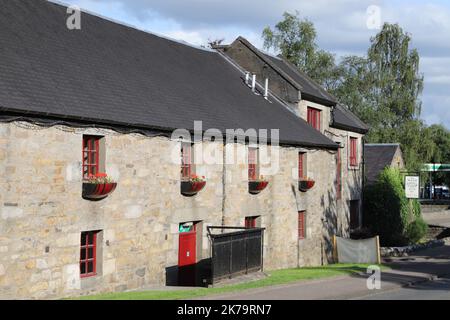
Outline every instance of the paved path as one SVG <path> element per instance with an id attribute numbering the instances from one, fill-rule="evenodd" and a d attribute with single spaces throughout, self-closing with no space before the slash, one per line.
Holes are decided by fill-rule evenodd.
<path id="1" fill-rule="evenodd" d="M 372 299 L 397 299 L 409 298 L 422 299 L 432 296 L 439 299 L 448 298 L 449 278 L 437 279 L 437 276 L 450 275 L 450 244 L 442 247 L 428 249 L 418 252 L 413 256 L 405 258 L 393 258 L 386 262 L 392 269 L 382 272 L 381 279 L 381 290 L 368 290 L 366 284 L 367 278 L 365 274 L 312 281 L 304 281 L 291 284 L 268 287 L 221 295 L 207 296 L 202 299 L 247 300 L 300 300 L 323 299 L 353 299 L 357 298 Z M 404 286 L 415 284 L 406 289 Z M 429 282 L 434 279 L 438 281 Z"/>

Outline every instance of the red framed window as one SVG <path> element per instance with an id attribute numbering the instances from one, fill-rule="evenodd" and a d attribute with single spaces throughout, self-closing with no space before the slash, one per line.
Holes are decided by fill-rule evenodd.
<path id="1" fill-rule="evenodd" d="M 193 147 L 191 143 L 183 143 L 181 147 L 181 179 L 184 180 L 190 180 L 193 174 L 194 174 L 193 169 L 192 161 L 193 155 L 192 157 L 193 153 L 192 151 Z"/>
<path id="2" fill-rule="evenodd" d="M 320 131 L 321 129 L 321 110 L 316 109 L 314 108 L 308 107 L 307 110 L 307 122 L 314 128 Z"/>
<path id="3" fill-rule="evenodd" d="M 254 181 L 258 179 L 258 149 L 253 147 L 249 147 L 248 150 L 248 177 L 249 181 Z"/>
<path id="4" fill-rule="evenodd" d="M 342 187 L 342 176 L 341 169 L 342 171 L 341 158 L 341 150 L 339 149 L 337 150 L 336 159 L 336 198 L 337 200 L 341 199 Z"/>
<path id="5" fill-rule="evenodd" d="M 304 239 L 306 234 L 306 221 L 305 219 L 306 211 L 299 211 L 298 214 L 298 238 L 300 239 Z"/>
<path id="6" fill-rule="evenodd" d="M 83 174 L 83 178 L 88 178 L 91 176 L 96 176 L 99 172 L 99 142 L 102 137 L 96 136 L 91 136 L 85 135 L 83 137 L 82 158 L 83 162 L 82 166 Z"/>
<path id="7" fill-rule="evenodd" d="M 85 277 L 96 276 L 96 267 L 97 235 L 98 231 L 88 231 L 81 233 L 80 258 L 80 276 Z"/>
<path id="8" fill-rule="evenodd" d="M 245 217 L 245 227 L 248 228 L 256 228 L 257 224 L 257 218 L 259 217 Z"/>
<path id="9" fill-rule="evenodd" d="M 298 159 L 298 176 L 299 180 L 305 178 L 306 176 L 306 153 L 302 152 L 299 152 Z"/>
<path id="10" fill-rule="evenodd" d="M 357 143 L 358 139 L 353 137 L 350 137 L 350 141 L 349 156 L 349 160 L 350 166 L 358 166 L 358 160 L 357 155 L 358 157 Z"/>

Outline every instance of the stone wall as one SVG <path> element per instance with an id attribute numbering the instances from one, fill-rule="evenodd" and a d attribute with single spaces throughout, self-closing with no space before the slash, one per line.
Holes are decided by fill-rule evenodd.
<path id="1" fill-rule="evenodd" d="M 258 195 L 248 194 L 247 165 L 245 159 L 240 163 L 226 165 L 224 190 L 222 164 L 197 164 L 197 172 L 207 177 L 206 187 L 194 197 L 187 198 L 180 194 L 180 167 L 170 159 L 174 149 L 179 151 L 179 143 L 164 137 L 147 137 L 135 134 L 121 134 L 108 130 L 78 129 L 63 127 L 41 128 L 37 127 L 27 128 L 21 123 L 1 123 L 0 128 L 0 287 L 0 298 L 55 298 L 94 293 L 121 291 L 166 283 L 166 270 L 178 264 L 178 223 L 190 221 L 202 221 L 202 239 L 198 259 L 209 258 L 210 252 L 206 229 L 208 225 L 222 225 L 243 226 L 245 216 L 261 216 L 261 226 L 266 228 L 264 260 L 266 270 L 281 268 L 320 264 L 324 258 L 321 250 L 323 221 L 334 225 L 336 214 L 333 199 L 334 159 L 333 152 L 308 149 L 308 175 L 316 178 L 316 187 L 301 195 L 297 188 L 298 148 L 269 148 L 270 152 L 279 151 L 279 169 L 263 164 L 260 172 L 269 179 L 269 187 Z M 93 202 L 82 199 L 81 154 L 83 134 L 97 134 L 105 136 L 106 172 L 118 182 L 117 189 L 104 200 Z M 80 232 L 100 229 L 99 242 L 98 273 L 95 277 L 79 278 Z M 302 207 L 307 209 L 307 236 L 298 246 L 297 213 Z M 223 144 L 205 141 L 203 152 L 215 151 L 220 159 L 223 155 Z M 227 148 L 247 150 L 244 145 L 233 144 Z"/>
<path id="2" fill-rule="evenodd" d="M 331 120 L 331 108 L 310 101 L 302 100 L 297 104 L 297 114 L 303 119 L 307 120 L 307 106 L 321 110 L 321 132 L 332 140 L 340 144 L 341 160 L 342 194 L 341 199 L 335 201 L 337 213 L 337 221 L 331 225 L 337 227 L 336 234 L 343 237 L 348 237 L 350 230 L 350 200 L 359 200 L 359 221 L 362 222 L 362 177 L 363 155 L 362 134 L 357 133 L 334 128 L 330 126 Z M 349 143 L 350 137 L 358 138 L 358 167 L 351 167 L 349 161 Z M 336 166 L 336 151 L 334 154 L 334 166 Z M 333 181 L 337 180 L 335 175 Z"/>
<path id="3" fill-rule="evenodd" d="M 233 44 L 223 49 L 226 55 L 238 63 L 244 69 L 255 74 L 262 84 L 264 78 L 269 78 L 269 85 L 271 92 L 285 101 L 300 118 L 307 120 L 307 107 L 312 107 L 321 110 L 321 132 L 328 137 L 341 145 L 342 187 L 342 199 L 336 199 L 336 192 L 334 183 L 336 179 L 336 151 L 332 156 L 331 160 L 318 159 L 320 164 L 312 160 L 314 156 L 307 151 L 307 162 L 314 165 L 314 167 L 326 168 L 326 172 L 335 175 L 327 177 L 329 183 L 329 190 L 320 190 L 319 194 L 323 195 L 328 204 L 322 204 L 322 210 L 328 210 L 323 213 L 326 217 L 323 222 L 307 219 L 307 233 L 311 230 L 314 235 L 323 233 L 323 239 L 314 239 L 309 238 L 299 241 L 297 249 L 298 253 L 299 265 L 316 265 L 324 261 L 319 258 L 330 250 L 330 234 L 337 234 L 344 237 L 350 236 L 350 200 L 359 200 L 359 220 L 360 226 L 362 221 L 362 140 L 363 135 L 330 127 L 331 120 L 331 107 L 308 101 L 304 99 L 299 100 L 300 95 L 297 89 L 277 72 L 271 68 L 250 49 L 237 39 Z M 358 137 L 358 146 L 359 166 L 355 168 L 349 165 L 349 137 Z M 299 206 L 305 209 L 307 200 L 311 203 L 321 199 L 314 199 L 313 192 L 309 191 L 299 202 Z M 308 176 L 315 179 L 316 170 L 308 171 Z M 311 253 L 306 257 L 302 257 L 301 252 Z M 318 208 L 312 208 L 313 212 L 317 212 Z M 311 214 L 307 209 L 307 215 Z"/>

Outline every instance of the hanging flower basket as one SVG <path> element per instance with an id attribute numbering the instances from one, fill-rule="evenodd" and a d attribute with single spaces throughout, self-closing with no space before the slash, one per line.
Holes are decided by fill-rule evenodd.
<path id="1" fill-rule="evenodd" d="M 206 181 L 204 176 L 200 177 L 196 175 L 192 176 L 190 180 L 182 181 L 181 182 L 181 194 L 185 196 L 190 197 L 194 196 L 204 188 L 206 184 Z"/>
<path id="2" fill-rule="evenodd" d="M 311 179 L 306 179 L 308 178 L 300 180 L 299 181 L 299 190 L 302 192 L 306 192 L 310 189 L 314 187 L 315 183 L 315 181 Z"/>
<path id="3" fill-rule="evenodd" d="M 105 198 L 115 190 L 118 184 L 110 178 L 104 173 L 99 173 L 98 175 L 92 176 L 88 178 L 83 181 L 82 192 L 82 197 L 87 200 L 91 200 L 96 201 L 101 200 Z"/>
<path id="4" fill-rule="evenodd" d="M 249 181 L 249 193 L 252 194 L 258 194 L 266 188 L 269 182 L 268 181 L 263 179 L 264 178 L 260 178 L 260 179 L 252 181 Z"/>

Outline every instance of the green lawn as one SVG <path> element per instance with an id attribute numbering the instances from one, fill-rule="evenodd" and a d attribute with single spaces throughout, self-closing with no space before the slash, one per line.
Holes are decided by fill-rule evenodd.
<path id="1" fill-rule="evenodd" d="M 335 264 L 322 267 L 316 267 L 302 268 L 278 270 L 269 272 L 269 276 L 260 280 L 228 286 L 211 288 L 196 288 L 185 290 L 165 290 L 139 291 L 116 293 L 112 293 L 81 297 L 78 299 L 89 300 L 162 300 L 185 299 L 214 294 L 218 294 L 238 291 L 255 288 L 290 283 L 296 281 L 318 279 L 332 277 L 343 275 L 350 275 L 363 272 L 365 274 L 368 264 Z M 381 266 L 382 270 L 388 267 Z"/>

